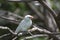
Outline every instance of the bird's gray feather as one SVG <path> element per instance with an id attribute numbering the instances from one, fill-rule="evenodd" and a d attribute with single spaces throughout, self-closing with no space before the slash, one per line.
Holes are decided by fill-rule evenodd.
<path id="1" fill-rule="evenodd" d="M 15 32 L 15 33 L 19 33 L 21 31 L 26 31 L 31 27 L 32 23 L 31 19 L 27 18 L 26 18 L 22 20 L 19 24 Z"/>

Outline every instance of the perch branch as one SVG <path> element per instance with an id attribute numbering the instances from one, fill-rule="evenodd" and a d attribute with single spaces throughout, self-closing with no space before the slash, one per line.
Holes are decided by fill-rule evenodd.
<path id="1" fill-rule="evenodd" d="M 38 35 L 34 35 L 23 38 L 22 40 L 27 39 L 29 39 L 39 37 L 48 37 L 48 35 L 44 34 L 36 34 Z"/>

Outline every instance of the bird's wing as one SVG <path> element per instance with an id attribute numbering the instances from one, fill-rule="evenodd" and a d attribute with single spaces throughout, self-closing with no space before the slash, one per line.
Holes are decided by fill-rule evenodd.
<path id="1" fill-rule="evenodd" d="M 27 31 L 30 27 L 32 25 L 32 21 L 31 20 L 27 21 L 26 20 L 22 20 L 20 24 L 18 26 L 15 32 L 18 33 L 21 31 Z"/>

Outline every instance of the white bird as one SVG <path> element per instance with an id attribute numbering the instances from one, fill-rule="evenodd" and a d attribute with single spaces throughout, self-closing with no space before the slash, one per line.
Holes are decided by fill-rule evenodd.
<path id="1" fill-rule="evenodd" d="M 15 33 L 19 33 L 21 31 L 26 31 L 31 27 L 32 23 L 31 17 L 32 18 L 34 17 L 30 15 L 26 15 L 22 21 L 21 21 L 16 29 Z"/>

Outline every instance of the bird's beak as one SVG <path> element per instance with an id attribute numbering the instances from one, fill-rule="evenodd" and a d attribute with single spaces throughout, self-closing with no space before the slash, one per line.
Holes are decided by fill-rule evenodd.
<path id="1" fill-rule="evenodd" d="M 35 17 L 31 16 L 29 17 L 32 19 Z"/>

